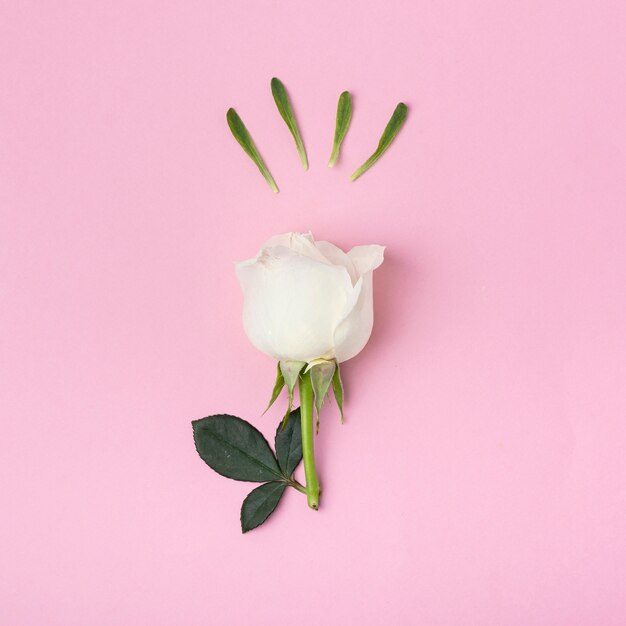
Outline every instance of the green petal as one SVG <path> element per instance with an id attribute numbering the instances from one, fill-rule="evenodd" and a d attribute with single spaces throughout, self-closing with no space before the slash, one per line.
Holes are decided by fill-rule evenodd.
<path id="1" fill-rule="evenodd" d="M 308 159 L 302 138 L 295 117 L 288 94 L 282 82 L 277 77 L 271 78 L 271 89 L 278 111 L 288 127 L 294 139 L 301 162 L 304 170 L 308 170 Z"/>
<path id="2" fill-rule="evenodd" d="M 271 174 L 261 156 L 251 136 L 240 117 L 234 109 L 230 108 L 227 112 L 227 122 L 232 133 L 236 140 L 256 165 L 270 187 L 274 193 L 278 193 L 278 188 Z"/>
<path id="3" fill-rule="evenodd" d="M 333 167 L 338 159 L 341 145 L 349 127 L 352 113 L 351 95 L 348 91 L 344 91 L 340 96 L 337 109 L 335 131 L 331 156 L 328 163 L 328 167 Z"/>
<path id="4" fill-rule="evenodd" d="M 384 153 L 389 147 L 396 136 L 402 127 L 406 119 L 408 110 L 404 103 L 399 103 L 393 113 L 392 116 L 384 130 L 376 150 L 368 160 L 352 174 L 350 180 L 354 181 L 358 178 L 377 162 Z"/>

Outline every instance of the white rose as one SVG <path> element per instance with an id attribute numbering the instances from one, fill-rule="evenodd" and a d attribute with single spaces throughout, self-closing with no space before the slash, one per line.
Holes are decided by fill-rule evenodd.
<path id="1" fill-rule="evenodd" d="M 384 247 L 379 245 L 356 246 L 347 253 L 327 241 L 315 241 L 312 234 L 290 233 L 273 237 L 265 243 L 255 258 L 236 264 L 236 270 L 244 295 L 243 321 L 245 330 L 252 344 L 260 350 L 280 361 L 310 362 L 317 359 L 333 359 L 343 362 L 357 355 L 367 343 L 373 327 L 373 296 L 372 273 L 383 261 Z"/>

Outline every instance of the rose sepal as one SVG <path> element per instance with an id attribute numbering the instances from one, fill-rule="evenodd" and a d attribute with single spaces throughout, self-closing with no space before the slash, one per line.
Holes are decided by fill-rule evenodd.
<path id="1" fill-rule="evenodd" d="M 323 402 L 331 384 L 337 365 L 336 360 L 316 359 L 307 366 L 305 372 L 310 372 L 314 396 L 314 401 L 316 412 L 316 432 L 319 432 L 320 413 Z"/>
<path id="2" fill-rule="evenodd" d="M 306 366 L 306 362 L 296 361 L 289 361 L 285 360 L 279 362 L 279 368 L 281 372 L 288 391 L 288 407 L 283 420 L 281 428 L 285 427 L 287 420 L 292 409 L 293 399 L 293 393 L 295 386 L 298 381 L 300 373 Z"/>

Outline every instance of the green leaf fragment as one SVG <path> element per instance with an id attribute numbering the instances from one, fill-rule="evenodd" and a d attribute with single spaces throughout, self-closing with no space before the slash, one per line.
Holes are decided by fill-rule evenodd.
<path id="1" fill-rule="evenodd" d="M 276 508 L 284 492 L 287 485 L 285 482 L 269 482 L 256 488 L 250 492 L 243 502 L 240 516 L 242 533 L 245 533 L 257 527 L 267 520 L 268 518 Z"/>
<path id="2" fill-rule="evenodd" d="M 226 477 L 241 481 L 260 482 L 283 479 L 277 460 L 264 436 L 254 427 L 246 421 L 234 416 L 221 414 L 203 418 L 192 422 L 195 444 L 200 457 L 216 472 Z"/>
<path id="3" fill-rule="evenodd" d="M 340 374 L 339 363 L 334 372 L 332 380 L 332 386 L 334 394 L 338 407 L 340 411 L 341 418 L 341 422 L 344 423 L 344 415 L 343 408 L 344 392 Z"/>
<path id="4" fill-rule="evenodd" d="M 293 400 L 293 391 L 298 380 L 299 375 L 302 369 L 306 366 L 306 362 L 292 361 L 281 361 L 279 365 L 288 389 L 288 407 L 281 426 L 284 429 L 288 418 L 292 408 Z"/>
<path id="5" fill-rule="evenodd" d="M 280 363 L 277 363 L 277 372 L 275 384 L 272 393 L 270 400 L 263 414 L 264 415 L 266 413 L 276 400 L 285 384 L 285 380 L 280 367 Z"/>
<path id="6" fill-rule="evenodd" d="M 304 145 L 287 92 L 282 82 L 275 77 L 271 79 L 271 90 L 277 107 L 280 114 L 290 131 L 295 141 L 302 165 L 305 172 L 308 168 L 308 159 Z"/>
<path id="7" fill-rule="evenodd" d="M 336 121 L 332 152 L 328 163 L 328 167 L 333 167 L 338 159 L 341 145 L 349 127 L 352 113 L 352 105 L 351 96 L 348 91 L 344 91 L 340 95 L 337 108 Z"/>
<path id="8" fill-rule="evenodd" d="M 227 112 L 227 121 L 233 136 L 256 165 L 263 176 L 274 193 L 278 193 L 279 190 L 271 174 L 257 149 L 251 136 L 246 127 L 234 108 L 230 108 Z"/>
<path id="9" fill-rule="evenodd" d="M 302 459 L 302 448 L 301 427 L 300 408 L 293 411 L 289 414 L 284 429 L 280 423 L 275 434 L 275 446 L 278 463 L 286 478 L 291 478 L 291 476 Z"/>
<path id="10" fill-rule="evenodd" d="M 352 174 L 350 180 L 354 181 L 369 169 L 384 153 L 389 147 L 396 136 L 402 127 L 407 117 L 407 106 L 403 103 L 399 103 L 397 106 L 380 139 L 377 149 L 367 161 Z"/>
<path id="11" fill-rule="evenodd" d="M 323 360 L 318 362 L 310 369 L 312 386 L 314 394 L 316 413 L 316 430 L 319 431 L 319 417 L 324 398 L 328 390 L 336 368 L 336 362 Z"/>

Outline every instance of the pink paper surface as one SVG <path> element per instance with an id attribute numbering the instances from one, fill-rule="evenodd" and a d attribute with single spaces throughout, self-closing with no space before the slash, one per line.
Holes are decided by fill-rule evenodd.
<path id="1" fill-rule="evenodd" d="M 4 2 L 0 8 L 0 412 L 0 623 L 7 626 L 238 625 L 618 626 L 626 623 L 626 9 L 624 1 L 347 2 Z M 375 331 L 365 351 L 344 366 L 347 422 L 341 427 L 334 403 L 325 410 L 316 446 L 324 499 L 318 514 L 307 509 L 304 497 L 291 489 L 268 524 L 242 537 L 239 527 L 239 504 L 252 487 L 214 474 L 195 454 L 189 420 L 222 411 L 248 418 L 271 438 L 284 404 L 261 416 L 273 384 L 274 362 L 251 347 L 241 327 L 241 297 L 232 262 L 251 256 L 273 233 L 308 230 L 345 247 L 376 242 L 387 246 L 386 263 L 375 273 Z M 231 136 L 224 118 L 228 106 L 237 107 L 282 190 L 275 197 Z M 271 99 L 269 79 L 281 76 L 292 97 L 312 168 L 304 174 L 291 138 Z M 347 177 L 372 151 L 398 101 L 411 107 L 405 128 L 381 161 L 355 184 Z M 328 171 L 337 97 L 344 88 L 353 91 L 354 115 L 339 165 Z"/>

